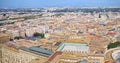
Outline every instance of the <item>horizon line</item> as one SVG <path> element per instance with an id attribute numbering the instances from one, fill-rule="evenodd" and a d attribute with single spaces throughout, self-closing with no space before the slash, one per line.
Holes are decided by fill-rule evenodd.
<path id="1" fill-rule="evenodd" d="M 65 7 L 43 7 L 35 8 L 29 7 L 25 7 L 21 8 L 23 7 L 13 8 L 0 8 L 1 9 L 35 9 L 48 8 L 120 8 L 119 6 L 109 7 L 72 7 L 69 6 Z"/>

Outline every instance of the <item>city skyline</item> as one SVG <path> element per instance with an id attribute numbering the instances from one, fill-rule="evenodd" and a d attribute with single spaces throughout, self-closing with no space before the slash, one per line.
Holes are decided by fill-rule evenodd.
<path id="1" fill-rule="evenodd" d="M 120 7 L 120 3 L 119 5 L 120 0 L 110 0 L 112 1 L 108 0 L 98 0 L 100 1 L 96 0 L 64 0 L 66 1 L 62 0 L 8 0 L 10 1 L 6 0 L 1 0 L 0 3 L 0 8 L 37 8 L 52 7 Z"/>
<path id="2" fill-rule="evenodd" d="M 0 63 L 120 63 L 120 3 L 119 5 L 120 0 L 90 0 L 0 0 Z"/>

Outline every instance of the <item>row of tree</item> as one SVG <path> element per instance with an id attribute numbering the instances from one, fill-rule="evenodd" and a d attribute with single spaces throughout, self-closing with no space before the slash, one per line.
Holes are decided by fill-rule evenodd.
<path id="1" fill-rule="evenodd" d="M 16 22 L 9 22 L 7 23 L 5 24 L 14 24 Z M 0 23 L 0 26 L 4 25 L 5 23 Z"/>
<path id="2" fill-rule="evenodd" d="M 43 38 L 45 37 L 43 33 L 39 33 L 37 32 L 33 34 L 34 37 L 38 37 Z M 23 39 L 23 37 L 21 36 L 17 36 L 13 38 L 18 40 L 20 39 Z"/>

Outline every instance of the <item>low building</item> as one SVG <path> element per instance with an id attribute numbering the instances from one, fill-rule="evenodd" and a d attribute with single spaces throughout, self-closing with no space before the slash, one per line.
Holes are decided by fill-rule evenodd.
<path id="1" fill-rule="evenodd" d="M 100 54 L 90 54 L 90 50 L 88 45 L 87 44 L 73 43 L 63 43 L 52 56 L 49 57 L 48 62 L 51 63 L 104 63 L 104 55 Z"/>
<path id="2" fill-rule="evenodd" d="M 33 47 L 27 48 L 23 48 L 11 47 L 4 45 L 2 48 L 2 54 L 3 52 L 2 57 L 2 63 L 28 63 L 32 61 L 33 60 L 35 60 L 40 59 L 38 60 L 42 61 L 45 60 L 43 61 L 47 60 L 47 58 L 53 53 L 51 51 L 43 49 L 39 47 Z"/>

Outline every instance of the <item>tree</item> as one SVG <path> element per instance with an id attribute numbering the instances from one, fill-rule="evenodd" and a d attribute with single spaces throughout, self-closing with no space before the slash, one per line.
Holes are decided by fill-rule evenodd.
<path id="1" fill-rule="evenodd" d="M 108 49 L 114 48 L 120 46 L 120 42 L 118 41 L 116 41 L 116 42 L 108 44 L 108 48 L 107 46 Z"/>
<path id="2" fill-rule="evenodd" d="M 14 24 L 16 22 L 8 22 L 10 23 L 6 23 L 9 24 Z"/>
<path id="3" fill-rule="evenodd" d="M 0 23 L 0 26 L 4 25 L 2 24 L 4 23 Z"/>
<path id="4" fill-rule="evenodd" d="M 20 36 L 16 36 L 16 37 L 13 38 L 15 39 L 19 39 L 17 40 L 22 39 L 24 38 Z"/>
<path id="5" fill-rule="evenodd" d="M 35 37 L 39 37 L 44 38 L 44 35 L 45 34 L 36 32 L 32 35 Z"/>

